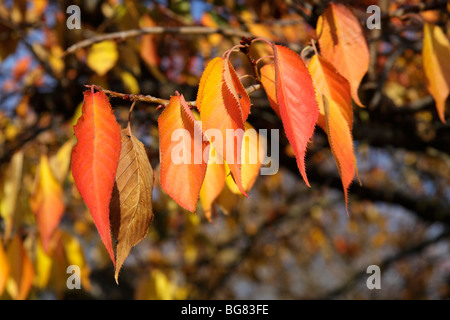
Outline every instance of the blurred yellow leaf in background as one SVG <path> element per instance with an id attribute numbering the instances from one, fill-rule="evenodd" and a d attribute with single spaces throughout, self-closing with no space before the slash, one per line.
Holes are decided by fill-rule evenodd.
<path id="1" fill-rule="evenodd" d="M 21 150 L 13 156 L 9 165 L 8 169 L 5 174 L 5 178 L 3 182 L 3 187 L 0 196 L 0 215 L 4 220 L 5 226 L 5 230 L 4 239 L 9 239 L 12 231 L 15 211 L 16 207 L 17 199 L 20 188 L 22 178 L 22 174 L 24 154 Z"/>
<path id="2" fill-rule="evenodd" d="M 119 57 L 117 47 L 115 42 L 111 40 L 107 40 L 93 45 L 90 50 L 87 57 L 87 65 L 93 70 L 100 76 L 104 75 L 110 70 L 114 67 Z"/>

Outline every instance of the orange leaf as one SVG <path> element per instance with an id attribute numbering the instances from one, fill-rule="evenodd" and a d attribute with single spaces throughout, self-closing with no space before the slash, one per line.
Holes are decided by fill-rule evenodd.
<path id="1" fill-rule="evenodd" d="M 346 206 L 348 213 L 348 189 L 353 180 L 355 171 L 356 159 L 354 155 L 353 142 L 351 132 L 346 122 L 340 107 L 334 100 L 328 100 L 325 96 L 323 97 L 326 123 L 326 131 L 328 134 L 328 138 L 333 156 L 335 159 L 341 178 L 343 186 Z"/>
<path id="2" fill-rule="evenodd" d="M 33 282 L 34 276 L 34 271 L 32 263 L 24 248 L 20 235 L 16 235 L 10 242 L 7 249 L 7 255 L 10 267 L 10 274 L 6 286 L 6 290 L 13 299 L 18 300 L 23 300 L 27 298 Z"/>
<path id="3" fill-rule="evenodd" d="M 259 135 L 257 131 L 247 122 L 245 124 L 245 131 L 243 139 L 241 155 L 242 155 L 242 163 L 241 167 L 242 171 L 242 183 L 245 191 L 249 192 L 253 186 L 256 180 L 259 175 L 261 166 L 265 156 L 266 152 L 265 148 L 266 144 L 265 138 Z M 227 176 L 226 182 L 232 192 L 238 194 L 240 193 L 233 180 Z"/>
<path id="4" fill-rule="evenodd" d="M 352 97 L 356 104 L 363 107 L 358 95 L 358 89 L 362 79 L 367 71 L 369 66 L 369 50 L 360 25 L 358 20 L 349 8 L 341 4 L 330 3 L 324 13 L 319 17 L 316 30 L 320 47 L 321 53 L 349 82 L 351 89 Z"/>
<path id="5" fill-rule="evenodd" d="M 250 99 L 244 87 L 232 65 L 228 59 L 224 66 L 224 73 L 225 89 L 232 95 L 239 106 L 239 110 L 241 111 L 242 119 L 244 123 L 247 119 L 250 112 L 251 104 Z"/>
<path id="6" fill-rule="evenodd" d="M 74 128 L 75 135 L 78 140 L 72 151 L 71 167 L 74 180 L 77 187 L 90 212 L 102 240 L 110 256 L 111 260 L 115 263 L 111 237 L 109 213 L 109 206 L 121 149 L 121 131 L 106 95 L 102 92 L 93 93 L 85 90 L 81 117 Z"/>
<path id="7" fill-rule="evenodd" d="M 215 215 L 213 204 L 221 192 L 225 184 L 225 167 L 223 161 L 213 147 L 210 147 L 210 154 L 205 177 L 200 193 L 200 200 L 206 217 L 211 223 L 213 214 Z"/>
<path id="8" fill-rule="evenodd" d="M 435 25 L 428 23 L 424 23 L 424 29 L 423 50 L 422 54 L 424 71 L 427 88 L 435 100 L 436 106 L 440 120 L 444 123 L 446 123 L 445 116 L 445 103 L 450 91 L 450 44 L 448 39 L 442 29 Z"/>
<path id="9" fill-rule="evenodd" d="M 331 99 L 335 101 L 339 107 L 349 127 L 352 128 L 353 124 L 353 112 L 351 100 L 351 90 L 348 82 L 326 59 L 321 57 L 322 56 L 315 55 L 310 60 L 308 68 L 313 79 L 316 86 L 317 84 L 316 93 L 320 98 L 318 100 L 320 112 L 318 123 L 325 131 L 326 129 L 325 116 L 325 112 L 323 108 L 321 96 L 323 93 L 329 100 Z"/>
<path id="10" fill-rule="evenodd" d="M 41 155 L 39 170 L 37 176 L 35 189 L 30 200 L 30 204 L 33 212 L 36 216 L 38 228 L 40 233 L 44 250 L 48 253 L 50 240 L 60 221 L 64 212 L 65 208 L 63 200 L 63 192 L 61 186 L 53 175 L 50 168 L 48 159 L 46 155 Z"/>
<path id="11" fill-rule="evenodd" d="M 350 87 L 346 79 L 341 76 L 332 65 L 323 58 L 315 54 L 310 61 L 309 66 L 309 70 L 317 87 L 317 99 L 319 103 L 320 113 L 318 123 L 327 134 L 332 153 L 339 171 L 343 185 L 346 207 L 348 213 L 348 189 L 354 177 L 355 169 L 355 158 L 351 131 L 353 124 L 353 120 Z"/>
<path id="12" fill-rule="evenodd" d="M 207 156 L 204 157 L 205 153 L 209 155 L 209 144 L 202 131 L 200 124 L 196 121 L 183 96 L 172 96 L 169 103 L 159 117 L 158 122 L 160 146 L 160 165 L 161 163 L 160 175 L 161 187 L 166 192 L 181 206 L 189 211 L 194 212 L 199 196 L 200 191 L 207 169 Z"/>
<path id="13" fill-rule="evenodd" d="M 140 57 L 150 66 L 159 66 L 160 62 L 160 58 L 157 51 L 156 36 L 151 34 L 144 34 L 141 38 Z M 141 23 L 141 27 L 145 28 L 146 27 L 154 27 L 158 25 L 154 21 L 148 14 L 142 15 Z"/>
<path id="14" fill-rule="evenodd" d="M 261 82 L 268 98 L 270 105 L 272 108 L 277 114 L 280 118 L 280 111 L 277 102 L 276 97 L 275 74 L 275 65 L 273 61 L 272 63 L 264 65 L 260 70 L 261 80 Z"/>
<path id="15" fill-rule="evenodd" d="M 2 241 L 0 236 L 0 296 L 1 296 L 6 285 L 6 282 L 8 278 L 10 269 L 9 268 L 9 263 L 7 257 L 7 256 L 4 250 Z"/>
<path id="16" fill-rule="evenodd" d="M 242 185 L 241 170 L 241 151 L 242 139 L 244 132 L 244 119 L 247 118 L 250 107 L 249 99 L 239 86 L 237 77 L 234 70 L 230 65 L 228 60 L 223 58 L 215 58 L 209 62 L 202 76 L 197 97 L 197 107 L 199 111 L 205 133 L 208 137 L 219 155 L 228 163 L 232 175 L 241 193 L 247 196 Z M 212 132 L 216 130 L 217 135 Z M 211 136 L 215 136 L 213 140 Z"/>
<path id="17" fill-rule="evenodd" d="M 300 172 L 306 184 L 310 186 L 306 175 L 305 166 L 305 156 L 307 145 L 314 132 L 315 126 L 318 119 L 319 111 L 311 76 L 301 58 L 293 51 L 283 46 L 275 45 L 273 48 L 274 54 L 275 72 L 276 96 L 281 118 L 286 135 L 294 151 Z"/>
<path id="18" fill-rule="evenodd" d="M 14 80 L 17 81 L 19 81 L 27 71 L 28 71 L 32 60 L 30 56 L 26 56 L 17 60 L 14 67 L 12 71 Z"/>

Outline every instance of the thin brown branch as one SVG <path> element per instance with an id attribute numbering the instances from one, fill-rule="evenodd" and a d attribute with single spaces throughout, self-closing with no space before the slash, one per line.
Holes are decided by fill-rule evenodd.
<path id="1" fill-rule="evenodd" d="M 137 101 L 158 104 L 158 108 L 164 107 L 169 103 L 169 100 L 148 95 L 136 94 L 130 94 L 120 93 L 115 91 L 104 89 L 100 86 L 96 85 L 85 85 L 85 87 L 94 89 L 98 91 L 101 91 L 108 95 L 112 97 L 120 98 L 126 100 L 133 101 Z M 261 89 L 261 84 L 255 84 L 246 88 L 246 92 L 250 95 L 255 92 Z M 196 101 L 186 101 L 187 105 L 192 108 L 196 106 Z"/>
<path id="2" fill-rule="evenodd" d="M 126 100 L 133 101 L 137 101 L 150 103 L 154 103 L 160 105 L 167 105 L 169 102 L 169 100 L 151 96 L 152 95 L 133 94 L 129 94 L 121 93 L 114 91 L 106 89 L 104 89 L 100 86 L 96 85 L 85 85 L 85 87 L 90 88 L 92 88 L 98 91 L 101 91 L 108 95 L 112 97 L 120 98 Z M 187 101 L 188 105 L 193 106 L 192 102 L 188 102 Z"/>
<path id="3" fill-rule="evenodd" d="M 107 40 L 121 40 L 146 34 L 159 34 L 198 35 L 221 34 L 226 36 L 247 37 L 253 36 L 249 33 L 238 29 L 229 28 L 194 26 L 166 27 L 156 26 L 154 27 L 147 27 L 138 29 L 134 29 L 99 35 L 76 43 L 68 48 L 63 54 L 63 56 L 70 54 L 79 49 L 91 46 L 92 45 Z"/>

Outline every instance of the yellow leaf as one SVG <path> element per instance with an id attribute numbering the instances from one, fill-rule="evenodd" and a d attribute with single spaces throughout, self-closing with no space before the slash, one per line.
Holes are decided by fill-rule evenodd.
<path id="1" fill-rule="evenodd" d="M 222 159 L 211 144 L 209 159 L 205 176 L 200 193 L 200 201 L 202 205 L 203 210 L 206 217 L 211 223 L 212 220 L 212 216 L 215 212 L 213 205 L 214 202 L 221 192 L 225 184 L 225 168 Z"/>
<path id="2" fill-rule="evenodd" d="M 89 277 L 90 273 L 90 269 L 86 261 L 82 246 L 76 237 L 66 232 L 62 232 L 62 240 L 65 250 L 68 265 L 77 265 L 80 269 L 81 278 L 81 282 L 83 286 L 86 291 L 91 291 L 91 285 Z"/>
<path id="3" fill-rule="evenodd" d="M 23 151 L 19 151 L 13 156 L 6 172 L 2 193 L 2 197 L 0 200 L 0 214 L 4 221 L 5 225 L 5 231 L 4 238 L 9 239 L 13 226 L 14 219 L 14 215 L 16 210 L 17 199 L 20 188 L 22 177 L 23 160 L 24 156 Z"/>
<path id="4" fill-rule="evenodd" d="M 42 289 L 47 287 L 51 274 L 52 266 L 53 262 L 51 256 L 45 252 L 41 241 L 39 240 L 36 246 L 35 269 L 36 273 L 35 277 L 34 282 L 37 287 Z"/>
<path id="5" fill-rule="evenodd" d="M 245 124 L 245 131 L 242 142 L 241 159 L 242 157 L 241 170 L 242 184 L 245 191 L 248 192 L 250 191 L 260 173 L 260 169 L 266 153 L 265 146 L 267 145 L 264 137 L 260 136 L 254 128 L 247 122 Z M 227 185 L 234 194 L 241 194 L 234 181 L 231 175 L 227 174 L 226 181 Z M 225 172 L 228 173 L 229 171 L 226 164 Z"/>
<path id="6" fill-rule="evenodd" d="M 63 192 L 60 184 L 54 177 L 51 171 L 48 160 L 47 155 L 41 155 L 41 159 L 38 173 L 36 177 L 36 181 L 35 188 L 31 197 L 30 200 L 31 209 L 36 216 L 38 227 L 45 251 L 48 252 L 50 240 L 60 221 L 65 210 L 65 206 L 63 200 Z"/>
<path id="7" fill-rule="evenodd" d="M 140 90 L 139 87 L 139 85 L 136 79 L 131 73 L 125 71 L 121 73 L 121 77 L 124 84 L 128 91 L 132 94 L 138 94 Z"/>
<path id="8" fill-rule="evenodd" d="M 50 54 L 48 58 L 49 64 L 56 74 L 61 74 L 64 70 L 65 65 L 64 61 L 62 57 L 64 50 L 58 45 L 53 45 L 50 49 Z"/>
<path id="9" fill-rule="evenodd" d="M 74 126 L 77 124 L 79 118 L 82 114 L 82 110 L 83 102 L 84 101 L 80 102 L 75 111 L 71 122 L 73 127 Z"/>
<path id="10" fill-rule="evenodd" d="M 433 97 L 436 103 L 436 107 L 441 121 L 446 124 L 445 115 L 445 103 L 450 91 L 450 44 L 448 39 L 441 28 L 435 25 L 426 22 L 424 25 L 423 52 L 422 50 L 423 65 L 426 83 L 427 88 Z"/>
<path id="11" fill-rule="evenodd" d="M 76 141 L 74 137 L 72 137 L 62 145 L 56 154 L 49 159 L 49 163 L 51 170 L 58 182 L 63 183 L 66 178 L 70 166 L 71 152 L 74 145 Z"/>
<path id="12" fill-rule="evenodd" d="M 118 52 L 116 44 L 113 40 L 108 40 L 93 45 L 90 50 L 87 57 L 87 65 L 93 70 L 100 76 L 104 75 L 110 70 L 114 67 L 118 59 Z"/>
<path id="13" fill-rule="evenodd" d="M 137 289 L 135 298 L 138 300 L 142 300 L 146 299 L 151 300 L 164 300 L 185 299 L 187 293 L 185 289 L 179 287 L 174 283 L 161 271 L 157 269 L 153 269 L 150 274 L 149 280 L 145 281 L 141 281 Z"/>

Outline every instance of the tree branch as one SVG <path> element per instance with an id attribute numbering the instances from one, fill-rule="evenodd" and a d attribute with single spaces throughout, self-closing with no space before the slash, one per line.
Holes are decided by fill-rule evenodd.
<path id="1" fill-rule="evenodd" d="M 169 102 L 169 100 L 148 95 L 136 94 L 128 94 L 120 93 L 115 91 L 104 89 L 100 86 L 96 85 L 85 85 L 85 87 L 94 89 L 98 91 L 101 91 L 110 96 L 123 99 L 125 100 L 136 101 L 151 103 L 159 104 L 161 106 L 166 106 Z M 246 88 L 246 91 L 249 95 L 261 89 L 262 88 L 260 84 L 255 84 Z M 186 101 L 187 105 L 191 107 L 196 107 L 196 101 Z"/>
<path id="2" fill-rule="evenodd" d="M 229 28 L 194 26 L 168 27 L 157 26 L 153 27 L 147 27 L 138 29 L 134 29 L 99 35 L 76 43 L 68 48 L 62 55 L 65 56 L 74 52 L 79 49 L 91 46 L 93 44 L 107 40 L 113 40 L 118 39 L 122 40 L 127 38 L 134 37 L 146 34 L 158 34 L 199 35 L 220 34 L 231 37 L 233 36 L 240 37 L 251 37 L 253 34 L 237 29 Z"/>

